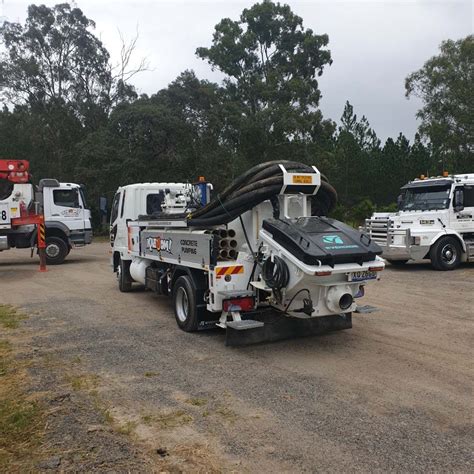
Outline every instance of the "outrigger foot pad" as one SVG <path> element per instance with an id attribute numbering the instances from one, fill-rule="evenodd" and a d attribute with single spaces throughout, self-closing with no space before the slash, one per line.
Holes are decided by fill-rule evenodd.
<path id="1" fill-rule="evenodd" d="M 300 319 L 287 317 L 275 312 L 267 312 L 251 316 L 255 319 L 227 323 L 226 334 L 226 346 L 243 346 L 265 342 L 269 342 L 287 339 L 297 337 L 304 337 L 324 334 L 332 331 L 348 329 L 352 328 L 352 317 L 351 313 L 339 315 L 324 316 L 308 319 Z"/>

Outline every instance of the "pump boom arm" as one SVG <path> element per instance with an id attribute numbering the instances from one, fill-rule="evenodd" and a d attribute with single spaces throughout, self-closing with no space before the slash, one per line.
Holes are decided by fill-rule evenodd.
<path id="1" fill-rule="evenodd" d="M 6 160 L 0 159 L 0 179 L 4 179 L 14 183 L 27 183 L 29 180 L 29 162 L 25 160 Z"/>

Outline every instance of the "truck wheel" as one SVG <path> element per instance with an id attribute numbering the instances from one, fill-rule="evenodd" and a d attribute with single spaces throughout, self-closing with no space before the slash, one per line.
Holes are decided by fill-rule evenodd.
<path id="1" fill-rule="evenodd" d="M 190 277 L 188 276 L 181 276 L 176 281 L 173 287 L 173 304 L 175 316 L 178 326 L 183 330 L 187 332 L 192 332 L 198 330 L 198 323 L 196 299 L 196 290 Z"/>
<path id="2" fill-rule="evenodd" d="M 435 269 L 444 271 L 456 269 L 459 265 L 461 260 L 462 249 L 457 239 L 450 237 L 443 237 L 436 242 L 430 249 L 430 257 L 432 265 Z"/>
<path id="3" fill-rule="evenodd" d="M 120 262 L 118 266 L 116 271 L 119 288 L 120 292 L 130 292 L 132 288 L 132 283 L 133 281 L 130 275 L 130 266 L 131 262 L 127 260 L 120 259 Z"/>
<path id="4" fill-rule="evenodd" d="M 386 259 L 391 265 L 396 266 L 401 266 L 407 263 L 409 261 L 407 260 L 396 260 Z"/>
<path id="5" fill-rule="evenodd" d="M 45 244 L 46 244 L 45 252 L 46 256 L 46 261 L 47 265 L 55 265 L 62 264 L 68 254 L 68 244 L 60 237 L 51 236 L 46 238 Z"/>

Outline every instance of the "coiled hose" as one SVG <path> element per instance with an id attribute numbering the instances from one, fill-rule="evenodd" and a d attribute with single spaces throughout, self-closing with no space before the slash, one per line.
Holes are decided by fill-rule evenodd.
<path id="1" fill-rule="evenodd" d="M 278 291 L 287 286 L 289 279 L 289 271 L 288 267 L 286 263 L 283 259 L 278 256 L 274 256 L 272 257 L 268 257 L 264 262 L 262 268 L 262 276 L 267 286 L 272 289 Z"/>
<path id="2" fill-rule="evenodd" d="M 314 173 L 313 167 L 302 163 L 290 161 L 271 161 L 254 166 L 234 180 L 229 186 L 207 205 L 193 212 L 187 216 L 189 227 L 203 227 L 226 224 L 262 202 L 278 195 L 283 185 L 283 173 L 279 165 L 282 164 L 288 172 Z M 312 197 L 312 205 L 313 215 L 326 215 L 335 207 L 337 200 L 337 194 L 335 190 L 328 182 L 325 176 L 321 175 L 321 186 L 317 194 Z"/>

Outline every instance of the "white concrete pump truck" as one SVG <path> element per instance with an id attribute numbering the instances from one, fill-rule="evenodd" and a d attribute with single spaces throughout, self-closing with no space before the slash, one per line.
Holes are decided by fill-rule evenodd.
<path id="1" fill-rule="evenodd" d="M 226 344 L 239 345 L 296 336 L 315 334 L 352 327 L 352 314 L 357 308 L 356 299 L 363 296 L 366 284 L 377 279 L 384 266 L 383 260 L 377 255 L 382 251 L 369 237 L 340 222 L 324 217 L 337 201 L 336 192 L 315 167 L 291 161 L 262 163 L 244 173 L 210 202 L 211 185 L 203 181 L 193 184 L 148 183 L 119 187 L 112 206 L 111 227 L 112 261 L 120 291 L 130 291 L 134 281 L 155 292 L 172 297 L 177 324 L 183 331 L 193 331 L 217 326 L 226 329 Z"/>
<path id="2" fill-rule="evenodd" d="M 433 267 L 438 270 L 452 270 L 458 267 L 461 262 L 474 262 L 474 174 L 452 175 L 445 174 L 444 176 L 416 179 L 403 186 L 399 198 L 399 210 L 395 213 L 374 213 L 372 217 L 366 220 L 364 230 L 383 250 L 382 256 L 393 265 L 402 265 L 411 260 L 430 259 Z"/>
<path id="3" fill-rule="evenodd" d="M 92 235 L 90 212 L 86 207 L 85 197 L 81 186 L 73 183 L 60 183 L 55 179 L 42 179 L 37 187 L 30 182 L 29 162 L 25 160 L 0 160 L 0 252 L 13 248 L 34 248 L 37 241 L 38 226 L 34 224 L 33 216 L 40 217 L 44 223 L 46 263 L 50 265 L 62 264 L 72 248 L 85 245 L 91 243 Z"/>

